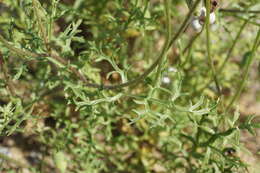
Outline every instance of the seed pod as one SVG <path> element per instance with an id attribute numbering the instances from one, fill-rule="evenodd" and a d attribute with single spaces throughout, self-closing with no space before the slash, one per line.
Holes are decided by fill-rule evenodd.
<path id="1" fill-rule="evenodd" d="M 210 24 L 211 24 L 215 23 L 216 19 L 216 17 L 215 13 L 210 13 L 210 19 L 209 17 Z"/>
<path id="2" fill-rule="evenodd" d="M 219 0 L 210 0 L 211 7 L 210 12 L 212 13 L 213 12 L 218 8 L 219 4 Z M 206 0 L 204 0 L 204 3 L 206 7 Z"/>
<path id="3" fill-rule="evenodd" d="M 223 154 L 229 157 L 234 157 L 236 153 L 236 150 L 235 149 L 231 147 L 226 147 L 228 148 L 223 149 Z"/>
<path id="4" fill-rule="evenodd" d="M 200 14 L 199 19 L 200 24 L 203 25 L 206 19 L 206 9 L 207 8 L 203 7 L 202 6 Z M 209 19 L 210 23 L 211 24 L 215 23 L 216 19 L 216 16 L 214 12 L 211 12 L 210 15 Z"/>
<path id="5" fill-rule="evenodd" d="M 219 4 L 218 0 L 211 0 L 211 12 L 213 12 L 218 8 Z"/>
<path id="6" fill-rule="evenodd" d="M 163 76 L 165 77 L 162 77 L 162 83 L 165 84 L 170 84 L 171 83 L 171 79 L 167 76 Z"/>
<path id="7" fill-rule="evenodd" d="M 191 21 L 191 25 L 194 30 L 198 33 L 201 32 L 202 28 L 202 24 L 201 24 L 199 19 L 195 18 Z"/>

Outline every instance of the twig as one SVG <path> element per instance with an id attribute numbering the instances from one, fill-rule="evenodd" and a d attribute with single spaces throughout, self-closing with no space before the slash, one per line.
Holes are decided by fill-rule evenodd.
<path id="1" fill-rule="evenodd" d="M 252 18 L 253 17 L 247 18 L 237 15 L 233 15 L 233 17 L 235 17 L 239 19 L 244 21 L 248 21 L 248 23 L 249 23 L 256 26 L 260 27 L 260 23 L 255 22 L 251 20 L 248 20 Z"/>
<path id="2" fill-rule="evenodd" d="M 213 77 L 215 82 L 216 87 L 219 94 L 220 96 L 221 92 L 221 91 L 219 83 L 217 77 L 216 70 L 215 68 L 213 59 L 211 55 L 211 50 L 210 29 L 210 23 L 209 19 L 211 6 L 210 8 L 210 0 L 207 0 L 206 5 L 206 30 L 207 46 L 207 54 L 211 68 Z"/>
<path id="3" fill-rule="evenodd" d="M 169 0 L 165 0 L 164 3 L 165 7 L 165 11 L 167 18 L 166 16 L 167 20 L 167 30 L 166 43 L 166 47 L 170 46 L 169 45 L 169 43 L 171 35 L 171 31 L 170 18 L 170 14 L 169 9 L 170 11 L 169 7 L 170 8 Z M 168 50 L 166 50 L 159 63 L 158 64 L 157 72 L 154 80 L 155 85 L 157 85 L 161 82 L 157 79 L 160 79 L 161 75 L 162 67 L 162 65 L 167 56 L 167 54 Z"/>
<path id="4" fill-rule="evenodd" d="M 231 13 L 250 13 L 259 14 L 260 12 L 259 10 L 246 10 L 232 9 L 224 9 L 223 8 L 219 9 L 220 12 Z"/>
<path id="5" fill-rule="evenodd" d="M 202 31 L 198 33 L 189 40 L 189 44 L 187 45 L 183 51 L 183 54 L 185 54 L 191 47 L 196 40 L 200 35 L 203 30 Z"/>
<path id="6" fill-rule="evenodd" d="M 241 27 L 235 38 L 235 39 L 232 44 L 231 48 L 230 48 L 226 57 L 224 61 L 218 70 L 218 74 L 221 73 L 227 62 L 229 60 L 238 40 L 240 37 L 242 33 L 242 32 L 248 23 L 250 19 L 249 19 L 245 21 Z"/>
<path id="7" fill-rule="evenodd" d="M 192 8 L 190 10 L 181 26 L 177 33 L 175 35 L 170 42 L 168 49 L 172 46 L 179 37 L 180 35 L 185 29 L 187 25 L 189 20 L 190 20 L 190 18 L 198 5 L 200 2 L 200 0 L 197 0 L 194 4 Z"/>
<path id="8" fill-rule="evenodd" d="M 245 28 L 248 23 L 249 19 L 248 20 L 244 22 L 242 26 L 241 26 L 239 31 L 236 36 L 233 42 L 232 43 L 231 48 L 229 50 L 225 59 L 219 68 L 218 70 L 217 68 L 217 74 L 219 74 L 219 76 L 222 72 L 227 62 L 230 58 L 233 51 L 242 33 L 242 32 Z M 208 85 L 213 81 L 211 80 L 209 81 L 200 89 L 199 90 L 199 91 L 203 91 L 204 89 L 208 87 Z"/>

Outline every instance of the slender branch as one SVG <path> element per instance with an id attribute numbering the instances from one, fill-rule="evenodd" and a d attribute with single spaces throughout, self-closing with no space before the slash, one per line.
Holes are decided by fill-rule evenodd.
<path id="1" fill-rule="evenodd" d="M 181 26 L 175 35 L 174 35 L 169 44 L 168 45 L 167 41 L 165 42 L 162 50 L 158 57 L 155 61 L 143 74 L 136 78 L 127 82 L 121 84 L 113 85 L 101 85 L 93 83 L 89 83 L 85 76 L 82 74 L 75 68 L 69 65 L 69 64 L 66 60 L 59 56 L 54 54 L 39 54 L 33 53 L 29 51 L 16 48 L 6 40 L 0 35 L 0 42 L 2 42 L 7 48 L 21 56 L 28 56 L 36 58 L 43 57 L 50 57 L 56 60 L 60 63 L 66 66 L 68 66 L 69 70 L 73 73 L 83 81 L 85 86 L 92 87 L 92 88 L 109 89 L 117 89 L 129 86 L 137 83 L 144 80 L 155 68 L 156 68 L 163 57 L 165 53 L 175 42 L 180 36 L 183 32 L 188 23 L 190 18 L 195 10 L 200 1 L 201 0 L 196 0 L 196 1 L 193 6 L 190 10 Z M 169 31 L 166 32 L 169 33 Z"/>
<path id="2" fill-rule="evenodd" d="M 167 31 L 166 42 L 166 47 L 168 47 L 171 35 L 171 31 L 170 18 L 170 7 L 169 0 L 165 0 L 164 3 L 165 7 L 165 11 L 167 20 L 167 29 L 168 33 Z M 166 50 L 163 55 L 159 63 L 158 64 L 157 72 L 154 80 L 154 81 L 157 86 L 160 82 L 158 79 L 160 79 L 161 75 L 162 67 L 162 65 L 167 56 L 167 54 L 168 50 Z"/>
<path id="3" fill-rule="evenodd" d="M 231 47 L 228 52 L 226 57 L 225 58 L 223 62 L 217 70 L 217 74 L 219 74 L 220 75 L 225 67 L 226 65 L 226 64 L 231 57 L 231 55 L 236 45 L 237 44 L 240 37 L 242 33 L 242 32 L 245 28 L 249 21 L 249 18 L 248 20 L 244 22 L 237 34 L 233 42 L 232 43 Z M 199 92 L 203 91 L 204 89 L 208 87 L 208 86 L 212 81 L 212 79 L 210 80 L 200 89 L 199 88 Z"/>
<path id="4" fill-rule="evenodd" d="M 221 73 L 227 62 L 230 58 L 233 51 L 242 33 L 242 32 L 248 23 L 250 19 L 246 20 L 240 28 L 240 29 L 235 38 L 235 39 L 232 44 L 231 48 L 230 48 L 226 57 L 224 61 L 220 67 L 218 71 L 218 73 Z"/>
<path id="5" fill-rule="evenodd" d="M 202 31 L 198 33 L 189 40 L 189 44 L 187 45 L 183 51 L 183 55 L 184 54 L 191 48 L 193 44 L 200 35 L 203 30 Z"/>
<path id="6" fill-rule="evenodd" d="M 220 12 L 229 13 L 250 13 L 259 14 L 260 12 L 259 10 L 246 10 L 232 9 L 224 9 L 223 8 L 219 9 Z"/>
<path id="7" fill-rule="evenodd" d="M 235 17 L 239 19 L 244 21 L 248 21 L 248 23 L 249 23 L 256 26 L 260 27 L 260 23 L 254 22 L 256 21 L 248 20 L 253 18 L 254 17 L 247 18 L 237 15 L 233 15 L 233 17 Z"/>
<path id="8" fill-rule="evenodd" d="M 211 10 L 210 4 L 210 0 L 207 0 L 206 3 L 206 30 L 207 46 L 207 55 L 210 62 L 209 62 L 211 67 L 213 78 L 215 82 L 216 87 L 219 94 L 220 96 L 221 92 L 221 91 L 217 77 L 216 70 L 215 68 L 213 59 L 211 55 L 211 48 L 210 31 L 210 20 L 209 22 L 210 14 L 210 8 Z"/>
<path id="9" fill-rule="evenodd" d="M 190 19 L 196 8 L 200 2 L 200 0 L 196 0 L 196 2 L 194 2 L 194 4 L 192 8 L 190 10 L 181 26 L 177 33 L 175 35 L 170 42 L 168 49 L 174 44 L 172 43 L 176 43 L 174 42 L 179 38 L 180 34 L 184 31 Z"/>
<path id="10" fill-rule="evenodd" d="M 185 67 L 183 66 L 187 64 L 191 57 L 191 53 L 192 47 L 195 42 L 197 39 L 201 34 L 204 29 L 204 26 L 201 31 L 198 33 L 195 34 L 197 35 L 192 36 L 190 40 L 189 39 L 189 44 L 183 49 L 182 53 L 183 55 L 187 53 L 187 55 L 183 63 L 180 64 L 180 67 Z M 179 56 L 178 57 L 179 59 Z"/>
<path id="11" fill-rule="evenodd" d="M 227 113 L 230 110 L 233 104 L 237 99 L 240 95 L 242 91 L 243 90 L 247 80 L 249 74 L 249 70 L 251 65 L 253 61 L 255 56 L 254 56 L 257 49 L 259 45 L 260 35 L 260 29 L 259 27 L 258 32 L 256 38 L 254 42 L 253 48 L 252 48 L 250 56 L 246 64 L 245 69 L 245 73 L 244 71 L 242 79 L 241 81 L 238 86 L 239 86 L 239 87 L 236 92 L 232 99 L 228 105 L 226 111 Z"/>

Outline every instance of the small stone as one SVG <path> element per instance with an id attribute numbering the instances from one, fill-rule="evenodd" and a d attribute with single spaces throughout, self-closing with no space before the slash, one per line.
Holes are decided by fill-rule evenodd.
<path id="1" fill-rule="evenodd" d="M 9 157 L 11 157 L 11 153 L 9 149 L 9 148 L 1 146 L 0 147 L 0 153 Z M 3 159 L 0 159 L 0 163 L 4 162 L 3 161 Z"/>

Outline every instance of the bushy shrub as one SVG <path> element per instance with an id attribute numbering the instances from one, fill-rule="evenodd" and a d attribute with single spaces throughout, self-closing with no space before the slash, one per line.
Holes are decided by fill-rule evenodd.
<path id="1" fill-rule="evenodd" d="M 247 171 L 247 163 L 243 162 L 235 153 L 243 149 L 240 140 L 240 131 L 245 129 L 254 134 L 254 129 L 260 125 L 252 122 L 253 116 L 248 116 L 247 121 L 239 121 L 240 113 L 236 101 L 246 86 L 250 70 L 257 57 L 259 42 L 259 25 L 254 9 L 258 6 L 257 1 L 248 1 L 238 4 L 237 1 L 224 2 L 234 6 L 237 10 L 219 9 L 219 1 L 206 0 L 204 12 L 201 8 L 201 0 L 188 1 L 152 0 L 66 0 L 62 1 L 56 0 L 7 0 L 1 2 L 0 59 L 1 70 L 0 75 L 0 134 L 4 140 L 9 136 L 22 136 L 29 148 L 30 152 L 34 151 L 40 154 L 38 161 L 29 165 L 21 163 L 15 158 L 10 158 L 1 154 L 0 156 L 8 161 L 3 164 L 2 171 L 21 171 L 25 166 L 32 172 L 84 172 L 88 173 L 103 172 L 233 172 Z M 230 60 L 235 55 L 241 58 L 238 63 Z"/>

